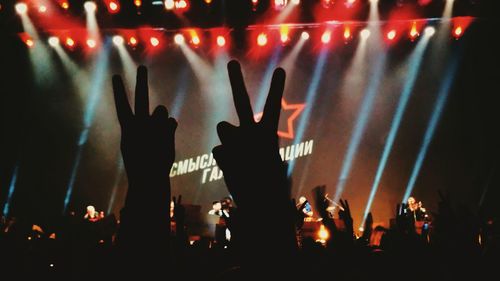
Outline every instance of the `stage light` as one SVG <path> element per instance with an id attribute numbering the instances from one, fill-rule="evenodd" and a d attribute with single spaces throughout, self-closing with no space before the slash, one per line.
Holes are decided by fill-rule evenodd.
<path id="1" fill-rule="evenodd" d="M 283 10 L 286 6 L 288 2 L 288 0 L 274 0 L 274 6 L 275 10 L 279 10 L 277 11 Z"/>
<path id="2" fill-rule="evenodd" d="M 322 0 L 322 3 L 323 7 L 328 9 L 332 7 L 333 7 L 333 6 L 335 2 L 335 0 Z"/>
<path id="3" fill-rule="evenodd" d="M 291 3 L 295 5 L 299 5 L 300 4 L 300 0 L 291 0 Z"/>
<path id="4" fill-rule="evenodd" d="M 25 44 L 29 47 L 30 47 L 30 48 L 34 46 L 34 41 L 31 39 L 29 38 L 25 40 Z"/>
<path id="5" fill-rule="evenodd" d="M 457 26 L 453 31 L 453 36 L 458 39 L 460 37 L 463 35 L 463 28 L 461 26 Z"/>
<path id="6" fill-rule="evenodd" d="M 158 46 L 160 43 L 159 39 L 156 37 L 151 37 L 150 40 L 150 44 L 154 47 Z"/>
<path id="7" fill-rule="evenodd" d="M 69 9 L 69 2 L 65 1 L 64 1 L 60 3 L 60 6 L 64 9 L 66 10 Z"/>
<path id="8" fill-rule="evenodd" d="M 108 11 L 113 14 L 119 12 L 120 8 L 119 2 L 115 1 L 110 1 L 107 6 L 108 7 Z"/>
<path id="9" fill-rule="evenodd" d="M 212 0 L 204 0 L 204 2 L 208 5 L 210 5 L 212 2 Z"/>
<path id="10" fill-rule="evenodd" d="M 174 42 L 178 45 L 180 45 L 184 43 L 184 39 L 185 40 L 183 35 L 181 34 L 176 34 L 174 37 Z"/>
<path id="11" fill-rule="evenodd" d="M 363 29 L 360 33 L 361 38 L 367 40 L 365 39 L 369 38 L 370 34 L 371 34 L 370 30 L 366 29 Z"/>
<path id="12" fill-rule="evenodd" d="M 303 31 L 301 34 L 301 38 L 304 40 L 308 40 L 310 36 L 308 32 L 307 31 Z"/>
<path id="13" fill-rule="evenodd" d="M 86 12 L 91 13 L 96 11 L 97 7 L 97 4 L 96 6 L 95 2 L 88 1 L 84 3 L 84 8 Z"/>
<path id="14" fill-rule="evenodd" d="M 331 31 L 328 30 L 326 31 L 322 34 L 321 39 L 322 43 L 326 44 L 330 42 L 331 38 Z"/>
<path id="15" fill-rule="evenodd" d="M 223 47 L 225 45 L 226 41 L 224 37 L 224 36 L 219 35 L 218 37 L 217 35 L 217 44 L 219 47 Z"/>
<path id="16" fill-rule="evenodd" d="M 45 13 L 47 11 L 47 7 L 44 5 L 40 5 L 38 9 L 39 12 L 41 13 Z"/>
<path id="17" fill-rule="evenodd" d="M 421 6 L 425 6 L 430 4 L 432 1 L 433 0 L 418 0 L 418 4 Z"/>
<path id="18" fill-rule="evenodd" d="M 191 43 L 196 46 L 198 46 L 201 42 L 200 38 L 195 30 L 191 30 L 189 31 L 191 38 Z"/>
<path id="19" fill-rule="evenodd" d="M 118 46 L 123 44 L 124 42 L 124 41 L 123 37 L 119 35 L 114 35 L 116 36 L 113 36 L 112 40 L 115 45 Z"/>
<path id="20" fill-rule="evenodd" d="M 260 33 L 257 38 L 257 44 L 260 46 L 264 46 L 266 45 L 268 40 L 267 39 L 267 35 L 264 33 Z"/>
<path id="21" fill-rule="evenodd" d="M 192 43 L 195 45 L 199 45 L 200 43 L 200 38 L 198 36 L 194 36 L 193 38 L 192 36 Z"/>
<path id="22" fill-rule="evenodd" d="M 392 40 L 394 40 L 396 36 L 397 32 L 394 30 L 392 30 L 388 32 L 387 35 L 387 39 Z"/>
<path id="23" fill-rule="evenodd" d="M 252 11 L 256 11 L 259 3 L 259 0 L 251 0 L 252 6 Z"/>
<path id="24" fill-rule="evenodd" d="M 345 2 L 345 6 L 348 8 L 350 8 L 355 4 L 356 0 L 346 0 Z"/>
<path id="25" fill-rule="evenodd" d="M 50 37 L 48 40 L 49 45 L 53 47 L 57 46 L 59 43 L 59 39 L 60 38 L 56 37 L 52 36 L 54 37 Z"/>
<path id="26" fill-rule="evenodd" d="M 417 36 L 418 38 L 419 34 L 417 27 L 416 22 L 413 22 L 410 32 L 410 39 L 413 41 Z"/>
<path id="27" fill-rule="evenodd" d="M 175 8 L 178 9 L 187 9 L 188 5 L 186 0 L 180 0 L 176 2 L 175 3 Z"/>
<path id="28" fill-rule="evenodd" d="M 138 42 L 136 38 L 132 36 L 129 38 L 129 45 L 134 46 L 136 46 Z"/>
<path id="29" fill-rule="evenodd" d="M 286 43 L 289 39 L 288 35 L 289 31 L 289 29 L 288 25 L 280 25 L 280 39 L 282 43 Z"/>
<path id="30" fill-rule="evenodd" d="M 164 6 L 166 10 L 173 10 L 175 8 L 175 4 L 174 0 L 165 0 L 164 2 Z"/>
<path id="31" fill-rule="evenodd" d="M 74 47 L 75 43 L 75 42 L 71 37 L 67 37 L 65 43 L 68 47 Z"/>
<path id="32" fill-rule="evenodd" d="M 97 45 L 95 40 L 93 39 L 87 39 L 86 43 L 89 48 L 95 48 L 96 46 Z"/>
<path id="33" fill-rule="evenodd" d="M 134 5 L 137 7 L 141 7 L 142 5 L 142 0 L 134 0 Z"/>
<path id="34" fill-rule="evenodd" d="M 322 223 L 320 226 L 320 228 L 318 232 L 318 237 L 321 241 L 326 242 L 324 241 L 328 240 L 329 236 L 329 232 L 328 231 Z"/>
<path id="35" fill-rule="evenodd" d="M 425 35 L 429 36 L 433 36 L 435 33 L 435 28 L 431 26 L 429 26 L 424 29 Z"/>
<path id="36" fill-rule="evenodd" d="M 347 25 L 344 29 L 344 33 L 343 35 L 345 40 L 347 40 L 351 38 L 351 33 L 349 25 L 348 27 Z"/>
<path id="37" fill-rule="evenodd" d="M 26 13 L 28 9 L 28 7 L 26 3 L 20 2 L 15 5 L 15 9 L 17 13 L 21 15 Z"/>

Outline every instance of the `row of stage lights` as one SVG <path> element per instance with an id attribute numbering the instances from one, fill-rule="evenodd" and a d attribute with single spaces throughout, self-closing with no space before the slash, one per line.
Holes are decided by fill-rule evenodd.
<path id="1" fill-rule="evenodd" d="M 190 0 L 158 0 L 150 2 L 152 5 L 163 6 L 165 10 L 170 11 L 186 12 L 190 6 Z M 119 12 L 121 7 L 121 1 L 132 1 L 134 6 L 137 8 L 141 8 L 143 4 L 143 0 L 102 0 L 108 12 L 112 14 L 115 14 Z M 300 6 L 301 0 L 272 0 L 271 3 L 273 8 L 277 11 L 283 10 L 290 5 Z M 346 8 L 352 8 L 359 0 L 344 0 L 340 1 L 330 0 L 321 0 L 322 6 L 327 9 L 329 9 L 333 7 L 335 3 L 342 2 Z M 30 5 L 40 13 L 45 13 L 48 11 L 48 7 L 45 1 L 35 1 Z M 28 12 L 28 3 L 20 2 L 16 4 L 15 10 L 19 12 Z M 64 10 L 68 10 L 70 7 L 70 2 L 67 0 L 56 0 L 59 7 Z M 260 4 L 260 0 L 250 0 L 252 8 L 255 12 Z M 214 0 L 203 0 L 206 5 L 211 5 Z"/>
<path id="2" fill-rule="evenodd" d="M 159 47 L 163 43 L 165 43 L 163 36 L 157 34 L 149 36 L 141 36 L 141 38 L 135 35 L 114 35 L 112 40 L 115 45 L 120 45 L 125 44 L 133 48 L 137 47 L 141 42 L 144 47 L 148 45 L 153 48 Z M 406 35 L 409 40 L 414 41 L 419 37 L 423 28 L 422 24 L 418 21 L 414 21 L 409 28 L 402 30 L 399 28 L 392 28 L 387 30 L 384 35 L 385 42 L 391 43 L 396 41 Z M 82 40 L 78 40 L 71 36 L 51 36 L 48 40 L 49 45 L 54 46 L 58 45 L 62 43 L 69 49 L 74 49 L 78 44 L 85 45 L 92 49 L 98 46 L 99 38 L 86 38 Z M 178 33 L 173 36 L 173 42 L 177 45 L 188 43 L 194 47 L 199 47 L 202 43 L 201 36 L 194 30 L 188 30 L 190 31 Z M 257 32 L 254 39 L 255 44 L 260 47 L 266 47 L 271 41 L 276 39 L 276 34 L 271 31 Z M 288 44 L 292 40 L 289 26 L 283 24 L 279 29 L 279 42 L 284 45 Z M 345 24 L 341 33 L 344 43 L 348 43 L 354 39 L 355 34 L 354 27 Z M 319 37 L 322 44 L 329 44 L 333 39 L 335 30 L 327 27 Z M 228 32 L 224 34 L 214 35 L 215 40 L 211 42 L 219 48 L 227 47 L 228 39 Z M 452 30 L 452 35 L 456 40 L 463 36 L 466 27 L 457 23 Z M 20 36 L 28 47 L 32 47 L 36 44 L 33 39 L 24 33 Z M 360 30 L 358 34 L 361 39 L 367 39 L 371 33 L 369 29 L 365 28 Z M 300 38 L 307 41 L 311 36 L 307 30 L 300 33 Z M 432 26 L 427 26 L 424 30 L 434 30 Z"/>
<path id="3" fill-rule="evenodd" d="M 15 9 L 18 14 L 27 13 L 27 11 L 33 9 L 39 13 L 44 14 L 49 11 L 49 5 L 43 1 L 35 1 L 36 3 L 30 3 L 30 7 L 26 2 L 20 2 L 15 5 Z M 155 5 L 160 5 L 164 6 L 165 10 L 170 11 L 186 12 L 189 8 L 189 0 L 165 0 L 163 1 L 153 1 L 152 4 Z M 111 14 L 115 14 L 119 12 L 121 8 L 121 2 L 118 0 L 102 0 L 105 7 L 107 11 Z M 88 12 L 93 12 L 97 11 L 97 4 L 94 2 L 88 1 L 84 3 L 84 9 Z M 70 2 L 67 0 L 56 0 L 59 7 L 64 10 L 69 10 L 70 6 Z M 141 8 L 143 4 L 143 0 L 131 0 L 136 8 Z M 210 0 L 205 0 L 205 2 L 209 3 L 213 2 Z"/>
<path id="4" fill-rule="evenodd" d="M 183 13 L 189 10 L 190 6 L 190 0 L 152 0 L 150 5 L 157 6 L 163 6 L 165 10 Z M 330 9 L 337 5 L 342 5 L 348 9 L 356 6 L 360 2 L 379 2 L 379 0 L 320 0 L 317 2 L 321 2 L 321 6 L 326 9 Z M 120 10 L 122 2 L 132 2 L 135 7 L 139 10 L 143 5 L 143 0 L 101 0 L 109 13 L 114 14 L 118 13 Z M 270 3 L 274 10 L 279 11 L 285 10 L 289 6 L 297 6 L 301 4 L 301 0 L 270 0 Z M 36 0 L 31 3 L 32 6 L 41 13 L 47 12 L 48 7 L 44 0 Z M 70 7 L 70 4 L 69 0 L 55 0 L 60 8 L 67 11 Z M 253 11 L 256 11 L 261 4 L 262 0 L 249 0 Z M 420 6 L 427 6 L 434 0 L 416 0 L 416 3 Z M 28 5 L 23 2 L 19 2 L 19 8 L 24 11 L 28 11 Z M 214 0 L 202 0 L 208 6 L 212 4 Z M 405 0 L 397 0 L 397 5 L 402 5 Z M 16 10 L 18 10 L 18 5 L 16 5 Z M 450 2 L 455 0 L 446 0 Z"/>

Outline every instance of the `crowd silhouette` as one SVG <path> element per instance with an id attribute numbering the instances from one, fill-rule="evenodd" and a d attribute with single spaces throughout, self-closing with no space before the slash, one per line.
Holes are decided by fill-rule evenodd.
<path id="1" fill-rule="evenodd" d="M 451 280 L 469 278 L 475 280 L 496 274 L 495 262 L 499 260 L 499 236 L 496 218 L 481 211 L 476 214 L 463 207 L 457 208 L 450 196 L 439 193 L 440 199 L 439 207 L 433 215 L 432 229 L 416 230 L 414 221 L 405 211 L 405 204 L 395 206 L 395 224 L 391 228 L 373 227 L 372 214 L 368 215 L 361 236 L 356 235 L 348 201 L 341 200 L 337 219 L 332 219 L 325 196 L 325 186 L 314 187 L 312 195 L 314 206 L 331 237 L 323 243 L 296 235 L 304 223 L 304 203 L 298 207 L 291 196 L 291 182 L 287 176 L 287 164 L 280 159 L 277 133 L 286 74 L 282 68 L 275 69 L 261 122 L 255 121 L 240 65 L 236 60 L 228 63 L 228 70 L 235 108 L 240 122 L 238 126 L 221 121 L 216 128 L 221 144 L 213 149 L 214 156 L 224 175 L 224 180 L 236 206 L 225 222 L 231 233 L 231 241 L 219 245 L 203 239 L 190 243 L 187 233 L 186 214 L 181 195 L 172 197 L 168 172 L 175 160 L 175 132 L 178 124 L 169 114 L 165 106 L 157 106 L 150 115 L 147 68 L 141 65 L 137 71 L 134 110 L 130 106 L 121 76 L 113 76 L 113 89 L 117 115 L 121 130 L 121 150 L 129 185 L 125 202 L 118 219 L 111 215 L 92 221 L 69 214 L 61 219 L 54 231 L 45 231 L 22 219 L 2 218 L 0 240 L 2 275 L 16 274 L 17 278 L 52 278 L 70 280 L 137 278 L 148 280 L 194 280 L 200 278 L 212 280 L 263 279 L 275 278 L 294 280 L 367 280 L 371 279 L 408 280 Z M 275 220 L 259 220 L 255 213 L 256 199 L 264 194 L 270 203 L 265 207 Z M 380 235 L 379 243 L 372 242 L 375 235 Z M 170 206 L 172 200 L 174 205 L 172 217 Z"/>

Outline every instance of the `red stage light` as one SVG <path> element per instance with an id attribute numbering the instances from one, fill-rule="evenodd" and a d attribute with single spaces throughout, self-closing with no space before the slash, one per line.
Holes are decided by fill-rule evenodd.
<path id="1" fill-rule="evenodd" d="M 186 9 L 188 8 L 188 4 L 186 0 L 179 0 L 175 2 L 175 8 L 181 10 Z"/>
<path id="2" fill-rule="evenodd" d="M 200 43 L 200 39 L 199 37 L 195 32 L 193 36 L 192 35 L 192 39 L 191 42 L 195 45 L 199 45 Z"/>
<path id="3" fill-rule="evenodd" d="M 217 37 L 217 44 L 219 47 L 223 47 L 226 43 L 226 41 L 224 37 L 225 36 L 220 35 L 218 36 Z"/>
<path id="4" fill-rule="evenodd" d="M 387 39 L 392 40 L 394 40 L 397 34 L 396 30 L 390 30 L 387 34 Z"/>
<path id="5" fill-rule="evenodd" d="M 40 5 L 38 9 L 39 13 L 45 13 L 47 11 L 47 7 L 44 5 Z"/>
<path id="6" fill-rule="evenodd" d="M 288 3 L 288 0 L 274 0 L 274 6 L 275 10 L 278 10 L 279 11 L 284 9 Z"/>
<path id="7" fill-rule="evenodd" d="M 67 37 L 65 42 L 68 47 L 73 47 L 75 45 L 75 41 L 70 37 Z"/>
<path id="8" fill-rule="evenodd" d="M 322 3 L 323 7 L 328 9 L 332 7 L 334 4 L 335 0 L 322 0 Z"/>
<path id="9" fill-rule="evenodd" d="M 280 28 L 280 39 L 282 43 L 287 43 L 285 42 L 289 41 L 289 35 L 288 37 L 289 31 L 289 26 L 287 25 L 281 25 Z"/>
<path id="10" fill-rule="evenodd" d="M 457 26 L 453 31 L 453 36 L 456 38 L 458 38 L 462 36 L 463 34 L 463 30 L 462 26 L 458 25 L 460 26 Z"/>
<path id="11" fill-rule="evenodd" d="M 345 40 L 349 40 L 351 37 L 351 31 L 349 26 L 346 26 L 344 29 L 344 33 L 343 35 Z"/>
<path id="12" fill-rule="evenodd" d="M 132 36 L 129 38 L 129 45 L 134 46 L 136 46 L 138 42 L 136 38 Z"/>
<path id="13" fill-rule="evenodd" d="M 151 37 L 150 39 L 150 43 L 153 47 L 157 47 L 160 43 L 159 39 L 156 37 Z"/>
<path id="14" fill-rule="evenodd" d="M 29 38 L 25 40 L 25 44 L 29 47 L 30 47 L 30 48 L 34 46 L 34 41 L 31 39 Z"/>
<path id="15" fill-rule="evenodd" d="M 260 33 L 257 38 L 257 44 L 261 47 L 266 45 L 268 40 L 267 39 L 267 35 L 264 33 Z"/>
<path id="16" fill-rule="evenodd" d="M 120 8 L 120 6 L 119 2 L 115 1 L 109 1 L 107 5 L 108 11 L 113 14 L 119 12 Z"/>
<path id="17" fill-rule="evenodd" d="M 90 38 L 88 39 L 87 39 L 86 43 L 89 48 L 95 48 L 96 46 L 97 45 L 95 40 Z"/>
<path id="18" fill-rule="evenodd" d="M 420 35 L 418 31 L 416 22 L 413 22 L 412 26 L 410 30 L 410 38 L 412 41 L 418 37 Z"/>
<path id="19" fill-rule="evenodd" d="M 256 11 L 257 9 L 258 3 L 259 5 L 259 0 L 251 0 L 252 6 L 252 11 Z"/>
<path id="20" fill-rule="evenodd" d="M 328 30 L 326 31 L 322 34 L 321 39 L 322 43 L 326 44 L 330 42 L 331 38 L 331 31 Z"/>
<path id="21" fill-rule="evenodd" d="M 65 1 L 61 1 L 63 2 L 60 2 L 60 6 L 64 9 L 66 10 L 69 9 L 69 2 Z"/>
<path id="22" fill-rule="evenodd" d="M 345 2 L 345 6 L 348 8 L 352 7 L 355 3 L 357 1 L 355 0 L 346 0 Z"/>

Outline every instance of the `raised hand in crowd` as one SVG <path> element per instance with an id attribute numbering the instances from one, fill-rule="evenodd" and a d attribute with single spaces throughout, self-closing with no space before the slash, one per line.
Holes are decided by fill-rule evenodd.
<path id="1" fill-rule="evenodd" d="M 285 73 L 283 69 L 279 68 L 274 71 L 269 92 L 261 121 L 256 123 L 244 81 L 240 64 L 234 60 L 228 63 L 228 70 L 236 112 L 240 122 L 239 127 L 226 122 L 219 122 L 217 129 L 221 144 L 212 150 L 217 163 L 224 173 L 224 180 L 237 206 L 237 219 L 232 218 L 233 245 L 251 256 L 251 252 L 255 252 L 269 260 L 274 255 L 285 255 L 296 248 L 294 215 L 295 209 L 290 204 L 291 197 L 286 172 L 286 166 L 280 157 L 277 131 L 285 82 Z M 256 204 L 263 204 L 257 200 L 265 194 L 267 212 L 270 217 L 266 220 L 258 220 L 255 214 Z M 273 236 L 281 238 L 272 240 L 261 232 L 273 233 Z"/>
<path id="2" fill-rule="evenodd" d="M 146 268 L 155 270 L 162 268 L 160 264 L 165 262 L 157 258 L 160 253 L 162 257 L 168 256 L 170 229 L 169 209 L 170 195 L 170 185 L 169 172 L 175 157 L 174 137 L 177 124 L 176 120 L 169 117 L 167 109 L 163 106 L 157 106 L 151 115 L 149 109 L 148 75 L 146 67 L 140 66 L 137 70 L 137 78 L 135 92 L 134 113 L 130 106 L 122 79 L 117 74 L 113 78 L 113 89 L 117 115 L 121 130 L 121 150 L 129 185 L 124 207 L 121 212 L 121 222 L 116 241 L 119 251 L 119 256 L 132 267 L 124 267 L 128 270 L 135 268 L 139 271 Z"/>

